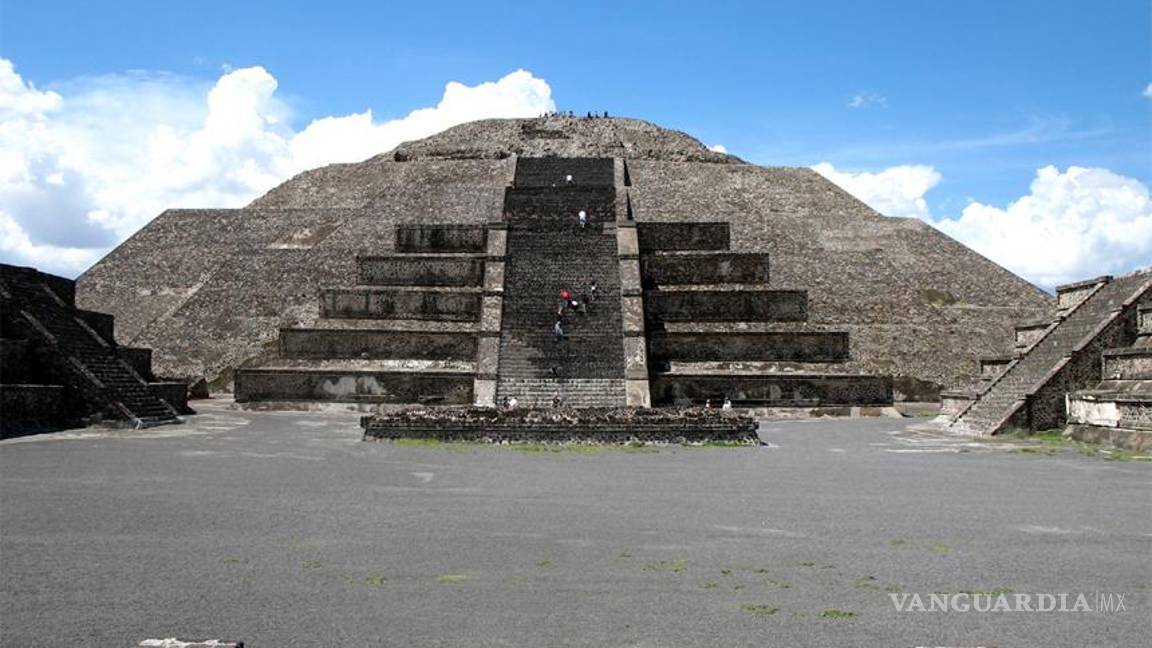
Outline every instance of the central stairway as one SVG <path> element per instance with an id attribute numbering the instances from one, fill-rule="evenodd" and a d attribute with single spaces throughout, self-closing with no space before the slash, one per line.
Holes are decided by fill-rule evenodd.
<path id="1" fill-rule="evenodd" d="M 496 403 L 515 396 L 521 406 L 547 406 L 558 396 L 565 407 L 599 407 L 622 406 L 625 402 L 619 266 L 617 256 L 614 173 L 612 159 L 522 158 L 517 161 L 514 187 L 507 189 L 504 212 L 508 228 L 506 268 Z M 561 301 L 560 292 L 567 289 L 578 301 L 583 301 L 593 281 L 597 286 L 597 299 L 587 305 L 587 314 L 567 309 L 562 324 L 568 339 L 556 342 L 552 330 Z M 587 225 L 581 229 L 577 216 L 582 209 L 587 215 Z"/>

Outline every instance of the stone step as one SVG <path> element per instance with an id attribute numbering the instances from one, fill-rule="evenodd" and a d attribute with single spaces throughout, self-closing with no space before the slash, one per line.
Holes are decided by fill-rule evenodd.
<path id="1" fill-rule="evenodd" d="M 391 288 L 365 286 L 352 288 L 332 288 L 320 290 L 320 317 L 328 318 L 437 320 L 444 321 L 479 321 L 481 305 L 481 290 L 473 288 Z"/>
<path id="2" fill-rule="evenodd" d="M 849 335 L 845 332 L 745 332 L 719 333 L 678 333 L 650 331 L 648 335 L 648 353 L 650 359 L 658 361 L 741 361 L 841 362 L 849 359 Z"/>
<path id="3" fill-rule="evenodd" d="M 461 360 L 473 361 L 476 357 L 478 336 L 473 333 L 418 331 L 393 331 L 370 329 L 315 329 L 294 328 L 280 330 L 279 340 L 281 358 L 343 358 Z"/>
<path id="4" fill-rule="evenodd" d="M 644 291 L 645 318 L 651 322 L 726 321 L 753 322 L 759 321 L 794 322 L 806 322 L 808 315 L 808 299 L 806 290 L 746 290 L 738 291 L 716 290 L 679 290 L 662 289 Z"/>
<path id="5" fill-rule="evenodd" d="M 421 403 L 451 405 L 466 405 L 472 403 L 474 374 L 465 372 L 439 371 L 416 371 L 336 370 L 292 368 L 237 369 L 235 376 L 235 402 L 300 401 L 321 401 L 363 403 Z"/>
<path id="6" fill-rule="evenodd" d="M 406 255 L 367 256 L 357 256 L 357 281 L 358 285 L 417 286 L 481 286 L 484 278 L 485 261 L 483 256 L 474 254 L 463 255 L 459 254 L 410 254 Z"/>
<path id="7" fill-rule="evenodd" d="M 649 381 L 653 405 L 697 404 L 710 400 L 714 403 L 722 402 L 726 398 L 743 405 L 784 406 L 890 406 L 894 397 L 891 376 L 836 374 L 790 374 L 730 375 L 700 374 L 654 374 Z"/>
<path id="8" fill-rule="evenodd" d="M 641 259 L 641 275 L 646 286 L 738 283 L 769 283 L 769 253 L 697 252 L 683 252 L 670 254 L 646 254 Z"/>

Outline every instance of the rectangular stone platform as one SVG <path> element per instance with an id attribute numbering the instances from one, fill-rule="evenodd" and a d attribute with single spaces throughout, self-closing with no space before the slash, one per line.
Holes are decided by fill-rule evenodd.
<path id="1" fill-rule="evenodd" d="M 764 253 L 696 252 L 645 255 L 641 260 L 641 273 L 645 285 L 741 283 L 742 284 L 769 283 L 769 255 Z"/>
<path id="2" fill-rule="evenodd" d="M 802 290 L 692 290 L 663 289 L 644 291 L 644 306 L 646 319 L 651 322 L 802 322 L 807 320 L 808 303 L 807 292 Z"/>
<path id="3" fill-rule="evenodd" d="M 696 333 L 651 331 L 648 336 L 648 357 L 657 361 L 775 361 L 798 362 L 842 362 L 849 358 L 849 337 L 847 332 L 706 332 Z"/>
<path id="4" fill-rule="evenodd" d="M 372 358 L 451 360 L 474 360 L 477 350 L 477 334 L 465 332 L 410 331 L 366 329 L 320 329 L 286 328 L 280 330 L 280 356 L 286 358 Z"/>
<path id="5" fill-rule="evenodd" d="M 575 409 L 551 408 L 500 410 L 485 408 L 435 408 L 386 413 L 363 417 L 361 421 L 365 440 L 426 439 L 432 440 L 501 443 L 579 443 L 618 444 L 634 442 L 696 444 L 711 442 L 720 442 L 759 445 L 755 421 L 748 417 L 711 410 L 659 410 L 635 408 L 595 408 Z"/>
<path id="6" fill-rule="evenodd" d="M 485 226 L 469 225 L 429 224 L 431 225 L 397 225 L 395 232 L 395 251 L 403 253 L 455 253 L 468 252 L 481 253 L 485 251 L 487 246 L 487 230 Z"/>
<path id="7" fill-rule="evenodd" d="M 681 223 L 671 222 L 643 222 L 637 224 L 637 233 L 639 246 L 641 253 L 682 250 L 687 251 L 727 251 L 730 247 L 730 228 L 728 223 L 722 222 Z"/>
<path id="8" fill-rule="evenodd" d="M 235 375 L 235 402 L 280 401 L 317 401 L 363 403 L 431 403 L 449 405 L 466 405 L 472 402 L 474 374 L 469 372 L 418 372 L 355 370 L 258 369 L 239 369 Z"/>
<path id="9" fill-rule="evenodd" d="M 689 403 L 702 403 L 710 399 L 715 405 L 728 398 L 740 406 L 798 407 L 813 406 L 884 406 L 893 404 L 893 390 L 891 377 L 846 374 L 774 375 L 723 375 L 657 374 L 650 379 L 653 405 L 681 405 Z"/>
<path id="10" fill-rule="evenodd" d="M 357 285 L 421 286 L 479 286 L 483 284 L 485 261 L 483 255 L 463 254 L 409 254 L 411 255 L 357 256 Z"/>
<path id="11" fill-rule="evenodd" d="M 354 288 L 338 288 L 322 290 L 320 296 L 320 316 L 324 318 L 390 319 L 458 321 L 479 321 L 482 295 L 480 289 L 455 289 L 358 287 Z"/>
<path id="12" fill-rule="evenodd" d="M 560 158 L 538 157 L 538 158 L 518 158 L 515 175 L 515 188 L 604 186 L 615 187 L 614 160 L 611 158 Z M 572 178 L 571 183 L 565 179 L 569 174 Z"/>

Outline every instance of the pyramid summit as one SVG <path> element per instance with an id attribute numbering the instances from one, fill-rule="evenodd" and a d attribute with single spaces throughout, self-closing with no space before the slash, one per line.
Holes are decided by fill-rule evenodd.
<path id="1" fill-rule="evenodd" d="M 943 386 L 976 381 L 980 359 L 1012 347 L 1012 323 L 1051 316 L 1054 298 L 917 219 L 891 218 L 877 213 L 810 169 L 757 166 L 712 150 L 685 134 L 635 119 L 551 117 L 470 122 L 355 164 L 336 164 L 298 174 L 242 209 L 172 209 L 164 213 L 78 278 L 77 304 L 115 315 L 120 343 L 152 348 L 157 374 L 206 377 L 217 389 L 236 389 L 238 400 L 337 400 L 383 402 L 492 403 L 507 396 L 530 401 L 561 396 L 579 405 L 670 404 L 728 398 L 752 404 L 809 406 L 877 405 L 896 399 L 933 399 Z M 577 306 L 559 304 L 561 289 L 577 295 Z M 595 281 L 597 297 L 580 304 Z M 563 338 L 552 331 L 559 314 Z"/>

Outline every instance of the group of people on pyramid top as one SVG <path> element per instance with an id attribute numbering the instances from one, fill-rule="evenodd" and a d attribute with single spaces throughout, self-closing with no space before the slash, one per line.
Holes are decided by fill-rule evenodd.
<path id="1" fill-rule="evenodd" d="M 555 117 L 577 117 L 574 111 L 551 111 L 540 114 L 544 118 Z M 609 118 L 609 114 L 608 111 L 598 112 L 588 111 L 584 118 L 588 119 Z"/>
<path id="2" fill-rule="evenodd" d="M 565 328 L 565 322 L 570 314 L 588 315 L 588 308 L 598 300 L 598 286 L 596 280 L 591 282 L 580 298 L 566 288 L 560 291 L 560 300 L 552 331 L 555 343 L 559 344 L 568 338 L 568 334 Z"/>

